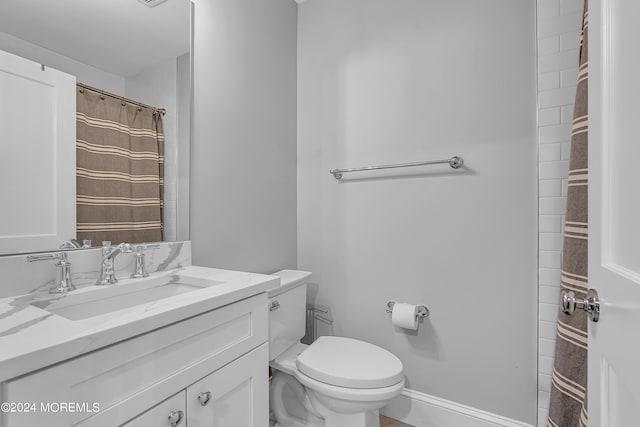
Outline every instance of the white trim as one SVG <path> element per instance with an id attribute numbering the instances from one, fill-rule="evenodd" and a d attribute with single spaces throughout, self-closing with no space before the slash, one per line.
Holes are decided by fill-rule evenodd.
<path id="1" fill-rule="evenodd" d="M 417 427 L 533 427 L 532 425 L 450 401 L 405 388 L 400 396 L 382 409 L 381 413 L 387 416 L 411 425 Z"/>

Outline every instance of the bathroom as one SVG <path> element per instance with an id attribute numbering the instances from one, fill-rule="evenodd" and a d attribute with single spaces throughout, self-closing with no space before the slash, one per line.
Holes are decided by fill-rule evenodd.
<path id="1" fill-rule="evenodd" d="M 380 413 L 415 427 L 546 426 L 551 396 L 573 106 L 575 101 L 583 0 L 456 0 L 444 2 L 417 0 L 193 0 L 192 9 L 191 88 L 173 89 L 192 108 L 187 124 L 176 118 L 172 133 L 180 136 L 180 146 L 173 146 L 173 170 L 164 182 L 174 187 L 173 197 L 166 198 L 174 226 L 167 240 L 189 241 L 192 265 L 265 274 L 286 269 L 312 271 L 307 287 L 307 303 L 330 307 L 335 335 L 366 341 L 394 353 L 403 363 L 406 389 Z M 431 313 L 414 332 L 394 327 L 385 309 L 389 300 L 427 305 Z M 328 172 L 332 169 L 444 159 L 460 155 L 465 164 L 455 171 L 445 164 L 347 174 L 339 181 Z M 11 295 L 18 277 L 34 273 L 47 280 L 57 269 L 38 270 L 42 262 L 16 267 L 11 256 L 2 256 L 0 266 L 8 284 L 1 296 Z M 624 376 L 612 375 L 611 393 L 627 406 L 612 420 L 628 420 L 634 392 L 624 393 Z M 601 0 L 598 5 L 616 4 L 615 14 L 632 16 L 637 7 Z M 631 271 L 639 271 L 633 259 L 621 257 L 621 264 Z M 0 49 L 11 52 L 16 45 L 0 37 Z M 629 230 L 637 230 L 630 218 L 619 217 Z M 149 9 L 131 0 L 150 14 L 176 0 Z M 632 252 L 635 243 L 621 239 L 622 248 Z M 162 261 L 150 250 L 147 257 L 154 266 Z M 167 108 L 168 100 L 146 102 Z M 631 196 L 628 212 L 638 212 Z M 631 424 L 612 421 L 608 425 L 624 427 Z M 599 327 L 606 327 L 606 306 Z"/>

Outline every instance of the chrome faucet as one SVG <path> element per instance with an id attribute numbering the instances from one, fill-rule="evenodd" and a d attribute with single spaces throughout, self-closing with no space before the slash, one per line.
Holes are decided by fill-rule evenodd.
<path id="1" fill-rule="evenodd" d="M 160 245 L 156 244 L 147 244 L 143 245 L 135 245 L 135 268 L 134 272 L 131 276 L 131 278 L 143 278 L 148 277 L 149 273 L 146 270 L 145 259 L 145 255 L 143 252 L 143 250 L 160 248 Z"/>
<path id="2" fill-rule="evenodd" d="M 54 265 L 60 268 L 60 278 L 59 283 L 55 283 L 49 290 L 50 293 L 66 293 L 75 289 L 71 279 L 71 264 L 68 260 L 66 252 L 58 252 L 56 253 L 50 253 L 34 255 L 29 255 L 27 258 L 28 262 L 47 260 L 52 260 L 57 261 Z"/>
<path id="3" fill-rule="evenodd" d="M 111 285 L 117 283 L 117 278 L 115 277 L 114 260 L 119 253 L 129 253 L 133 251 L 132 245 L 123 242 L 116 246 L 111 246 L 111 241 L 102 241 L 103 245 L 101 249 L 101 260 L 102 258 L 100 278 L 96 283 L 96 285 Z"/>
<path id="4" fill-rule="evenodd" d="M 91 240 L 83 240 L 83 241 L 82 245 L 77 239 L 72 238 L 63 243 L 59 248 L 60 249 L 70 249 L 91 248 Z"/>

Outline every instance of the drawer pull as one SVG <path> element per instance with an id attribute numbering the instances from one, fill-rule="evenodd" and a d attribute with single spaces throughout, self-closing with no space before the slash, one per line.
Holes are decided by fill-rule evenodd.
<path id="1" fill-rule="evenodd" d="M 201 406 L 205 406 L 210 402 L 211 398 L 211 393 L 209 392 L 200 392 L 198 396 L 198 400 Z"/>
<path id="2" fill-rule="evenodd" d="M 176 427 L 176 426 L 180 425 L 183 420 L 184 416 L 184 412 L 181 410 L 177 410 L 179 411 L 173 411 L 169 414 L 168 419 L 170 423 L 171 427 Z"/>

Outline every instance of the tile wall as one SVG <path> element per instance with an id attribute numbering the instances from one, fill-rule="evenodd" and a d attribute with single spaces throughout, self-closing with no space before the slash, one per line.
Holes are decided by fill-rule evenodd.
<path id="1" fill-rule="evenodd" d="M 546 426 L 556 334 L 555 330 L 558 304 L 562 251 L 562 229 L 566 204 L 566 185 L 568 170 L 571 128 L 578 67 L 579 44 L 583 6 L 583 0 L 537 0 L 538 76 L 539 180 L 539 341 L 538 362 L 539 366 L 538 405 L 538 426 Z"/>

